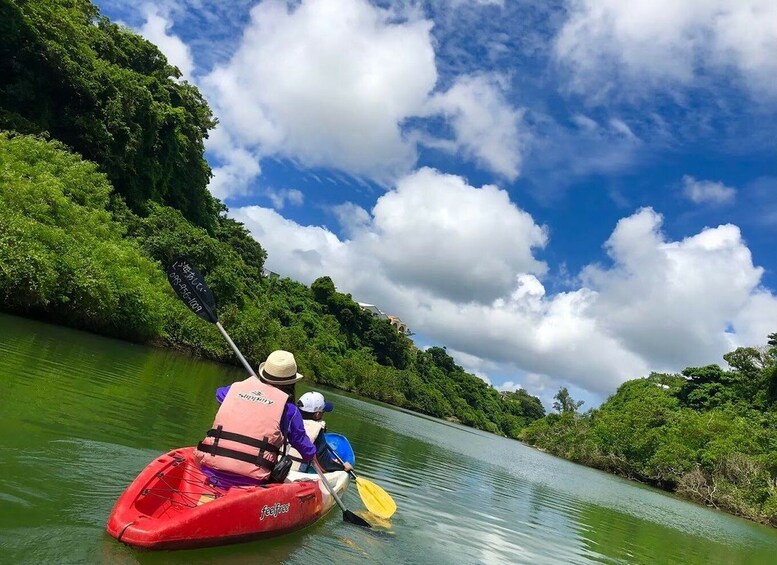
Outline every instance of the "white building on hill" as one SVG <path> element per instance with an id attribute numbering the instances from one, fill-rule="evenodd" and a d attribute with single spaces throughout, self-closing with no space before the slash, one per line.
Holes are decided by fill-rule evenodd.
<path id="1" fill-rule="evenodd" d="M 363 303 L 359 302 L 358 305 L 364 310 L 381 319 L 387 319 L 394 328 L 399 332 L 405 335 L 413 335 L 406 323 L 405 323 L 397 316 L 387 315 L 374 304 Z"/>
<path id="2" fill-rule="evenodd" d="M 372 314 L 372 315 L 381 319 L 388 319 L 388 316 L 384 313 L 376 306 L 373 304 L 363 303 L 359 302 L 358 305 L 364 310 Z"/>

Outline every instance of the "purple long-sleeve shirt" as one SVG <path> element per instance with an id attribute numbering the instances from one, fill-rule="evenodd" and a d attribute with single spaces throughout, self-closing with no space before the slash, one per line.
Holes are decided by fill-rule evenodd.
<path id="1" fill-rule="evenodd" d="M 311 461 L 316 455 L 316 448 L 307 435 L 304 426 L 302 417 L 296 405 L 291 402 L 287 402 L 285 406 L 281 419 L 280 426 L 287 438 L 289 444 L 297 450 L 304 461 Z M 227 385 L 216 390 L 216 398 L 220 405 L 225 398 L 231 386 Z"/>

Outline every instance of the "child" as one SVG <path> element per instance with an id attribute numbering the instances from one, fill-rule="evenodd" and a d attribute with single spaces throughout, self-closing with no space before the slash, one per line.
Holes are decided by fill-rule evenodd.
<path id="1" fill-rule="evenodd" d="M 303 423 L 307 436 L 316 448 L 316 458 L 324 471 L 329 472 L 342 470 L 349 471 L 353 468 L 349 463 L 340 464 L 332 455 L 325 439 L 326 425 L 323 419 L 324 412 L 329 412 L 333 411 L 333 405 L 325 400 L 322 394 L 318 392 L 307 392 L 300 397 L 297 404 L 303 419 Z M 315 472 L 308 463 L 301 463 L 295 461 L 291 470 L 303 472 Z M 288 452 L 292 457 L 299 458 L 299 454 L 291 445 Z"/>

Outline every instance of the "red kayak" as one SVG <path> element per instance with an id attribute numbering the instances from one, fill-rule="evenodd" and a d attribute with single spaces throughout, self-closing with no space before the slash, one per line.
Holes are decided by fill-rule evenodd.
<path id="1" fill-rule="evenodd" d="M 107 532 L 120 541 L 131 546 L 147 549 L 166 549 L 200 547 L 225 544 L 279 535 L 300 529 L 314 522 L 332 508 L 335 502 L 315 475 L 291 472 L 286 482 L 279 484 L 230 488 L 226 490 L 214 487 L 192 459 L 193 446 L 169 451 L 151 462 L 137 477 L 116 502 L 107 523 Z M 326 478 L 340 496 L 348 485 L 348 473 L 340 471 L 326 474 Z"/>

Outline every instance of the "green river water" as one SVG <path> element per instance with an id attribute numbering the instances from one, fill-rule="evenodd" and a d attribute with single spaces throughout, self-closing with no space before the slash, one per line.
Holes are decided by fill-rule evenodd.
<path id="1" fill-rule="evenodd" d="M 337 510 L 303 531 L 271 540 L 208 549 L 143 553 L 124 546 L 103 532 L 112 504 L 139 471 L 158 454 L 176 447 L 195 444 L 209 427 L 216 410 L 214 388 L 244 377 L 238 369 L 14 317 L 0 315 L 0 563 L 297 563 L 466 564 L 485 563 L 665 563 L 734 564 L 777 563 L 777 531 L 677 499 L 671 495 L 555 458 L 508 439 L 324 390 L 337 407 L 327 418 L 329 429 L 347 435 L 357 453 L 357 470 L 390 492 L 400 508 L 391 521 L 368 531 L 343 522 Z M 345 495 L 345 504 L 361 514 L 363 508 L 354 484 Z"/>

